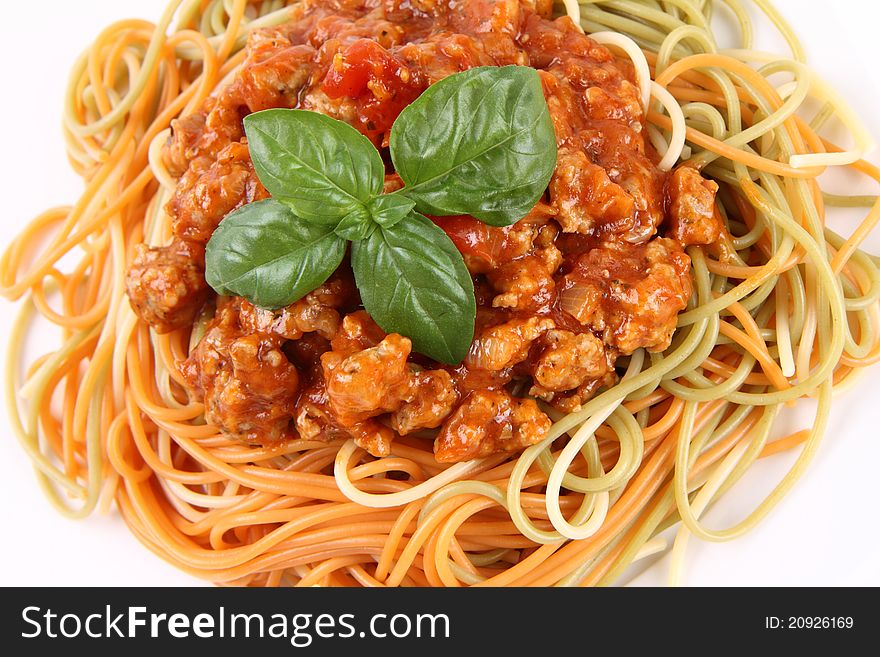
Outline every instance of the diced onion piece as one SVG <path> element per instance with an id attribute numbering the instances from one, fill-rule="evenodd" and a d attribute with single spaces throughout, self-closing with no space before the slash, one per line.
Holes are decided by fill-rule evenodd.
<path id="1" fill-rule="evenodd" d="M 562 291 L 559 297 L 560 307 L 567 313 L 582 323 L 587 323 L 592 315 L 599 302 L 601 293 L 595 286 L 585 283 L 577 283 Z"/>
<path id="2" fill-rule="evenodd" d="M 468 354 L 466 361 L 470 367 L 482 370 L 496 370 L 510 362 L 516 350 L 517 345 L 508 340 L 490 335 L 489 336 L 477 339 Z"/>

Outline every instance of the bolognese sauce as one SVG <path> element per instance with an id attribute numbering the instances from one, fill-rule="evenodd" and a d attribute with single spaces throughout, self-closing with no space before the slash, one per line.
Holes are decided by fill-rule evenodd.
<path id="1" fill-rule="evenodd" d="M 189 329 L 201 314 L 214 312 L 206 331 L 181 368 L 192 394 L 204 402 L 206 419 L 236 438 L 258 445 L 296 436 L 319 441 L 350 437 L 374 456 L 389 455 L 398 436 L 433 439 L 436 460 L 450 462 L 522 449 L 545 438 L 551 425 L 547 407 L 573 412 L 602 387 L 614 384 L 616 360 L 637 350 L 662 351 L 669 346 L 679 313 L 686 307 L 692 288 L 686 245 L 717 243 L 725 234 L 714 201 L 717 186 L 686 166 L 664 173 L 646 135 L 645 119 L 632 66 L 583 34 L 567 17 L 551 20 L 548 0 L 336 0 L 302 2 L 292 9 L 290 22 L 250 34 L 245 61 L 231 83 L 194 114 L 177 120 L 162 157 L 178 184 L 167 208 L 175 236 L 166 247 L 138 246 L 127 276 L 128 295 L 137 314 L 159 332 Z M 243 298 L 216 297 L 204 278 L 204 246 L 224 216 L 242 205 L 267 197 L 250 161 L 242 121 L 249 113 L 277 107 L 313 110 L 350 123 L 386 154 L 390 128 L 400 112 L 430 85 L 454 73 L 478 66 L 527 65 L 538 70 L 557 136 L 558 164 L 544 198 L 517 224 L 499 229 L 465 216 L 433 218 L 461 252 L 474 283 L 477 305 L 475 336 L 467 357 L 460 365 L 443 365 L 413 351 L 409 338 L 384 332 L 363 309 L 346 261 L 328 281 L 292 305 L 273 311 L 257 308 Z M 387 157 L 386 192 L 402 186 Z"/>

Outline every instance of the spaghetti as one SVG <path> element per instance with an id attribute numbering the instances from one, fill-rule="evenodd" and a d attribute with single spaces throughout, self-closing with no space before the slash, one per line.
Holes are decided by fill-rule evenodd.
<path id="1" fill-rule="evenodd" d="M 374 459 L 349 441 L 320 442 L 296 438 L 261 447 L 233 441 L 203 421 L 203 404 L 188 400 L 178 365 L 201 339 L 205 325 L 159 335 L 137 319 L 124 296 L 124 274 L 135 243 L 164 244 L 172 233 L 163 209 L 176 185 L 158 153 L 173 118 L 193 111 L 237 71 L 249 32 L 286 21 L 289 10 L 281 0 L 176 0 L 155 24 L 133 20 L 107 27 L 74 66 L 67 95 L 64 129 L 71 163 L 87 184 L 76 205 L 43 212 L 13 241 L 0 260 L 0 294 L 25 301 L 13 327 L 5 375 L 6 402 L 14 431 L 35 465 L 40 484 L 61 513 L 78 518 L 115 504 L 133 533 L 152 551 L 181 569 L 216 583 L 243 585 L 414 586 L 589 585 L 613 583 L 634 560 L 665 547 L 659 533 L 676 524 L 672 580 L 679 581 L 688 536 L 719 542 L 741 535 L 762 520 L 805 472 L 826 428 L 832 392 L 849 385 L 856 371 L 880 360 L 880 273 L 877 259 L 858 248 L 880 219 L 878 198 L 824 195 L 816 178 L 827 166 L 845 166 L 880 182 L 880 170 L 861 159 L 873 142 L 843 100 L 809 70 L 795 35 L 766 0 L 755 1 L 789 43 L 791 58 L 779 58 L 752 50 L 752 26 L 745 2 L 725 0 L 741 26 L 739 48 L 720 51 L 708 23 L 716 3 L 704 0 L 566 0 L 557 9 L 634 64 L 654 143 L 667 170 L 683 159 L 722 185 L 717 208 L 733 236 L 728 254 L 690 246 L 695 291 L 668 350 L 661 353 L 636 352 L 626 360 L 626 376 L 569 415 L 556 414 L 548 438 L 515 456 L 501 454 L 450 466 L 438 463 L 425 440 L 397 438 L 392 457 Z M 700 516 L 760 458 L 797 447 L 801 454 L 774 490 L 746 519 L 723 531 L 706 528 Z M 62 345 L 19 371 L 20 347 L 32 321 L 57 325 Z M 774 441 L 769 436 L 782 407 L 810 397 L 819 401 L 812 427 Z M 871 208 L 848 238 L 825 225 L 825 204 Z M 834 114 L 853 135 L 853 147 L 839 148 L 821 138 L 822 126 Z M 802 117 L 810 100 L 821 107 L 810 121 Z M 59 262 L 73 252 L 80 260 L 67 270 Z"/>

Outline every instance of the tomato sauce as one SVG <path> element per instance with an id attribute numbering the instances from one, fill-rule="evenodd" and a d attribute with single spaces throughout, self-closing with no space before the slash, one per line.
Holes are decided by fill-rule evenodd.
<path id="1" fill-rule="evenodd" d="M 199 112 L 176 120 L 163 159 L 179 183 L 169 206 L 175 238 L 169 247 L 140 246 L 126 281 L 135 312 L 159 331 L 187 330 L 201 311 L 215 312 L 207 332 L 182 368 L 193 396 L 205 402 L 207 420 L 242 440 L 261 443 L 292 436 L 320 440 L 349 437 L 378 457 L 392 453 L 394 440 L 404 434 L 433 440 L 437 461 L 459 461 L 500 451 L 515 452 L 546 437 L 550 424 L 545 404 L 569 413 L 616 379 L 616 358 L 641 348 L 657 352 L 669 347 L 678 312 L 685 308 L 692 287 L 685 245 L 719 238 L 713 210 L 715 187 L 693 171 L 671 175 L 657 168 L 658 157 L 645 137 L 646 125 L 632 66 L 583 34 L 567 17 L 553 19 L 547 0 L 307 0 L 291 7 L 291 21 L 250 35 L 245 61 L 229 85 L 207 101 Z M 350 123 L 380 147 L 387 145 L 390 128 L 399 113 L 432 83 L 473 66 L 512 64 L 537 68 L 558 140 L 557 170 L 538 208 L 513 226 L 491 227 L 468 216 L 432 217 L 462 254 L 474 281 L 478 305 L 474 342 L 464 362 L 451 368 L 414 353 L 407 337 L 385 334 L 363 310 L 347 262 L 325 284 L 291 306 L 274 312 L 257 308 L 242 299 L 216 298 L 204 282 L 203 245 L 224 216 L 243 204 L 266 197 L 248 157 L 241 119 L 251 112 L 275 106 L 313 110 Z M 402 185 L 388 163 L 386 189 Z"/>

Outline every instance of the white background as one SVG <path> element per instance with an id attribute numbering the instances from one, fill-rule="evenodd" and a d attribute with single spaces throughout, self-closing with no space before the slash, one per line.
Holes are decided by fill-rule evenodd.
<path id="1" fill-rule="evenodd" d="M 880 401 L 880 366 L 867 373 L 852 393 L 836 400 L 830 428 L 814 465 L 799 485 L 755 532 L 728 544 L 708 544 L 691 540 L 685 583 L 695 585 L 880 585 L 880 524 L 877 465 L 880 461 Z M 127 16 L 157 20 L 166 0 L 55 0 L 44 4 L 5 3 L 0 46 L 3 88 L 0 115 L 2 129 L 0 243 L 4 247 L 25 222 L 46 207 L 74 202 L 82 185 L 67 165 L 60 128 L 63 91 L 70 65 L 104 25 Z M 169 566 L 139 544 L 116 515 L 73 521 L 60 518 L 43 498 L 29 464 L 8 427 L 4 411 L 0 410 L 0 507 L 5 535 L 0 540 L 0 585 L 192 585 L 200 583 Z M 876 28 L 880 20 L 880 4 L 869 0 L 777 0 L 777 4 L 806 44 L 812 66 L 839 88 L 867 122 L 873 134 L 880 136 L 878 44 Z M 728 527 L 746 514 L 772 486 L 792 459 L 786 454 L 762 462 L 732 493 L 734 498 L 708 515 L 709 526 Z M 634 580 L 641 585 L 665 582 L 665 558 Z M 0 346 L 5 350 L 13 306 L 0 301 Z M 758 25 L 759 44 L 771 46 L 769 25 Z"/>

